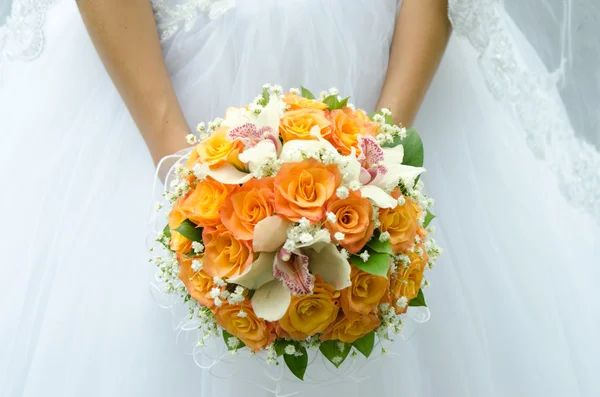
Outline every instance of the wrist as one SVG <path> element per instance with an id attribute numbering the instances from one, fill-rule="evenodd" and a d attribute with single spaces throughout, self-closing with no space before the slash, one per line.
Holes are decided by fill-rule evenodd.
<path id="1" fill-rule="evenodd" d="M 158 131 L 154 135 L 155 138 L 148 142 L 148 147 L 155 165 L 164 157 L 175 153 L 181 150 L 189 147 L 186 138 L 190 132 L 189 127 L 185 124 L 178 123 L 176 126 L 174 123 L 167 123 Z"/>

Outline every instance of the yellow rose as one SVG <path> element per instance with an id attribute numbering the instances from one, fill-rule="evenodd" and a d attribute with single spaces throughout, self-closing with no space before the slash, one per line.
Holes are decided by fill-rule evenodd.
<path id="1" fill-rule="evenodd" d="M 372 314 L 360 315 L 350 318 L 341 315 L 338 319 L 321 337 L 322 341 L 333 340 L 338 340 L 347 343 L 352 343 L 368 334 L 379 326 L 380 320 L 376 315 Z"/>
<path id="2" fill-rule="evenodd" d="M 325 110 L 329 107 L 324 103 L 320 101 L 308 99 L 294 94 L 289 93 L 284 96 L 284 102 L 288 104 L 290 110 L 295 110 L 307 108 L 315 109 L 320 110 Z"/>
<path id="3" fill-rule="evenodd" d="M 334 287 L 326 283 L 317 275 L 312 295 L 293 296 L 289 307 L 286 313 L 279 321 L 279 327 L 293 338 L 299 340 L 303 340 L 311 336 L 326 330 L 336 318 L 339 311 L 338 301 L 339 293 Z"/>
<path id="4" fill-rule="evenodd" d="M 243 149 L 243 144 L 240 140 L 230 141 L 227 138 L 228 127 L 220 127 L 207 139 L 198 144 L 195 148 L 188 161 L 188 167 L 192 166 L 195 161 L 202 163 L 207 164 L 212 168 L 216 168 L 226 163 L 230 163 L 239 169 L 244 169 L 245 165 L 239 159 L 239 155 Z"/>
<path id="5" fill-rule="evenodd" d="M 170 249 L 176 252 L 184 254 L 188 253 L 191 249 L 192 241 L 188 239 L 173 229 L 178 228 L 181 224 L 187 217 L 185 213 L 181 209 L 182 204 L 185 198 L 180 196 L 174 204 L 168 218 L 168 223 L 170 230 L 171 234 L 171 238 Z"/>
<path id="6" fill-rule="evenodd" d="M 354 266 L 353 265 L 351 273 L 351 279 L 352 285 L 341 292 L 341 306 L 344 313 L 348 318 L 353 318 L 360 314 L 369 314 L 376 308 L 388 289 L 389 282 L 387 278 L 370 274 L 365 272 Z"/>
<path id="7" fill-rule="evenodd" d="M 398 205 L 392 209 L 386 208 L 380 210 L 379 216 L 379 220 L 381 224 L 380 229 L 383 232 L 388 232 L 390 235 L 390 240 L 394 253 L 400 253 L 405 252 L 414 245 L 414 241 L 419 227 L 418 219 L 420 216 L 420 210 L 416 202 L 409 197 L 405 197 L 405 201 L 404 205 Z M 398 198 L 401 194 L 397 187 L 392 194 L 393 198 Z"/>
<path id="8" fill-rule="evenodd" d="M 216 226 L 221 223 L 219 212 L 220 208 L 223 204 L 228 196 L 233 192 L 235 185 L 225 185 L 209 177 L 197 183 L 195 187 L 181 205 L 181 209 L 191 221 L 198 225 L 203 227 L 210 226 Z"/>
<path id="9" fill-rule="evenodd" d="M 275 340 L 274 325 L 256 316 L 249 301 L 247 300 L 239 304 L 233 305 L 225 303 L 220 307 L 213 309 L 213 313 L 215 317 L 217 324 L 232 335 L 238 338 L 247 346 L 254 351 L 258 351 L 271 343 Z M 245 315 L 240 316 L 242 309 Z"/>
<path id="10" fill-rule="evenodd" d="M 324 111 L 315 109 L 306 108 L 304 109 L 294 110 L 286 112 L 280 122 L 280 132 L 282 137 L 285 142 L 292 140 L 308 140 L 315 139 L 310 133 L 313 127 L 318 126 L 322 136 L 327 136 L 329 133 L 330 122 L 327 118 Z"/>

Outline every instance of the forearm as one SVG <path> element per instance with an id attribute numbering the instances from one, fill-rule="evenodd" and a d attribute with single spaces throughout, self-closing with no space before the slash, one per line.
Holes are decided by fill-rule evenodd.
<path id="1" fill-rule="evenodd" d="M 155 164 L 164 156 L 186 147 L 185 137 L 189 131 L 173 89 L 163 58 L 152 9 L 149 0 L 76 0 L 82 17 L 92 40 L 107 70 L 125 103 L 148 147 Z"/>
<path id="2" fill-rule="evenodd" d="M 451 32 L 451 25 L 448 19 L 447 12 L 448 0 L 403 0 L 399 14 L 397 18 L 386 78 L 380 99 L 377 105 L 378 109 L 386 107 L 391 109 L 394 116 L 394 121 L 408 127 L 412 124 L 440 62 Z"/>

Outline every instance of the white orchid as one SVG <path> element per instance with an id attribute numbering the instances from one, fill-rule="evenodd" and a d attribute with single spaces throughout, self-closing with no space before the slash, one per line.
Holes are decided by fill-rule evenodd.
<path id="1" fill-rule="evenodd" d="M 244 287 L 256 290 L 252 298 L 252 306 L 257 316 L 269 321 L 277 321 L 284 315 L 290 304 L 292 295 L 306 295 L 311 293 L 314 285 L 314 275 L 318 274 L 328 283 L 338 290 L 351 286 L 350 277 L 351 268 L 347 259 L 331 242 L 329 232 L 325 230 L 320 230 L 309 243 L 297 244 L 295 251 L 289 251 L 282 248 L 287 238 L 287 230 L 290 224 L 276 215 L 264 219 L 256 225 L 254 234 L 253 247 L 254 251 L 259 253 L 258 257 L 242 275 L 229 279 L 229 282 L 238 284 Z"/>
<path id="2" fill-rule="evenodd" d="M 357 178 L 363 186 L 360 189 L 362 196 L 371 200 L 380 208 L 394 208 L 397 204 L 397 200 L 392 197 L 388 192 L 398 185 L 401 180 L 406 181 L 411 181 L 418 177 L 421 173 L 425 172 L 425 168 L 419 167 L 408 166 L 402 164 L 404 153 L 402 144 L 392 148 L 382 148 L 373 137 L 365 136 L 367 137 L 360 136 L 358 139 L 361 154 L 357 157 L 353 154 L 347 157 L 350 164 L 348 167 L 354 178 Z"/>
<path id="3" fill-rule="evenodd" d="M 228 128 L 227 139 L 231 141 L 238 140 L 243 142 L 245 149 L 239 156 L 240 161 L 247 165 L 250 173 L 242 171 L 228 163 L 208 171 L 208 175 L 220 182 L 226 184 L 242 184 L 253 178 L 252 172 L 256 170 L 269 159 L 276 159 L 281 147 L 279 139 L 279 124 L 284 105 L 279 96 L 272 94 L 268 103 L 261 112 L 257 114 L 245 108 L 232 108 L 227 111 L 226 117 L 220 126 Z"/>

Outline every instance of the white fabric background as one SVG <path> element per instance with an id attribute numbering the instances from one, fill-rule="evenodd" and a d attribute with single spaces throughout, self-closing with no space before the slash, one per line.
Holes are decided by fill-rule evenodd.
<path id="1" fill-rule="evenodd" d="M 145 260 L 147 253 L 140 239 L 147 212 L 152 166 L 141 139 L 90 44 L 72 1 L 64 0 L 49 15 L 47 49 L 37 62 L 8 65 L 10 76 L 0 94 L 0 109 L 7 111 L 0 124 L 7 134 L 0 134 L 0 177 L 11 190 L 0 198 L 2 229 L 0 250 L 3 254 L 0 337 L 0 391 L 12 396 L 64 396 L 197 395 L 205 397 L 238 395 L 249 387 L 205 377 L 186 354 L 192 347 L 175 339 L 169 312 L 161 311 L 149 297 L 148 286 L 154 272 Z M 426 293 L 433 316 L 409 342 L 396 345 L 397 359 L 361 390 L 347 384 L 348 396 L 380 395 L 457 396 L 597 396 L 600 392 L 594 367 L 600 352 L 597 336 L 600 330 L 597 256 L 598 228 L 589 218 L 570 207 L 560 195 L 546 166 L 533 158 L 518 123 L 487 90 L 476 62 L 477 55 L 466 41 L 453 39 L 417 122 L 427 149 L 425 182 L 435 199 L 439 240 L 447 252 L 430 276 L 433 285 Z M 182 34 L 165 47 L 169 69 L 190 124 L 218 115 L 226 106 L 251 99 L 266 79 L 289 86 L 303 79 L 310 88 L 336 85 L 344 92 L 358 97 L 355 103 L 370 109 L 374 105 L 383 76 L 391 24 L 388 16 L 392 1 L 355 0 L 350 8 L 343 0 L 330 1 L 330 13 L 321 16 L 322 8 L 288 8 L 299 0 L 278 3 L 279 8 L 244 8 L 211 25 L 203 18 L 193 32 Z M 289 29 L 281 29 L 279 15 L 287 15 L 292 23 L 301 11 L 313 24 L 306 34 L 332 35 L 309 48 Z M 274 51 L 283 68 L 257 62 L 250 49 L 269 57 Z M 305 64 L 294 62 L 294 53 L 314 54 L 314 58 L 327 73 L 314 73 L 311 57 L 300 57 Z M 367 30 L 360 22 L 367 11 L 379 21 Z M 243 35 L 243 30 L 279 33 L 271 41 L 261 35 Z M 354 21 L 353 29 L 344 33 L 348 20 Z M 519 50 L 533 56 L 526 44 Z M 269 393 L 249 393 L 245 396 L 263 396 Z M 36 183 L 22 183 L 31 175 Z M 358 56 L 368 50 L 370 59 Z"/>

